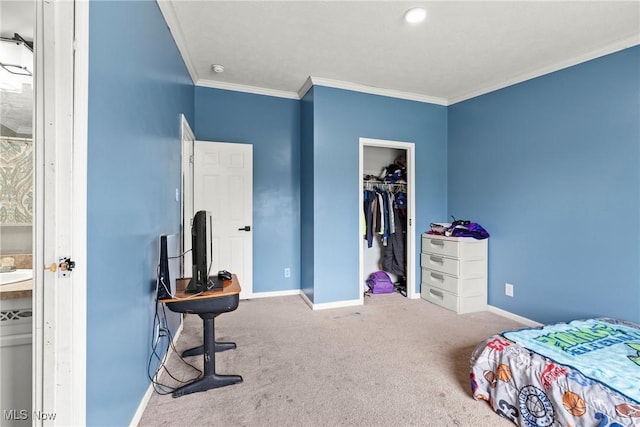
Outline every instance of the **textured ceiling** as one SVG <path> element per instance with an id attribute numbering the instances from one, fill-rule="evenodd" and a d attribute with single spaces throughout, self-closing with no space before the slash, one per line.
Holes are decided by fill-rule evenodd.
<path id="1" fill-rule="evenodd" d="M 295 96 L 309 76 L 323 80 L 359 85 L 413 95 L 445 104 L 451 103 L 519 81 L 640 43 L 640 1 L 454 1 L 413 2 L 399 1 L 216 1 L 160 0 L 160 5 L 196 84 L 208 86 L 280 91 L 283 96 Z M 417 5 L 425 6 L 428 12 L 427 20 L 419 25 L 406 24 L 402 18 L 405 10 Z M 217 75 L 209 67 L 214 63 L 225 65 L 225 72 Z"/>
<path id="2" fill-rule="evenodd" d="M 160 0 L 159 4 L 195 83 L 201 85 L 275 94 L 297 98 L 309 76 L 321 84 L 358 89 L 438 103 L 445 105 L 640 43 L 640 1 L 436 1 L 430 2 L 382 1 L 218 1 Z M 32 87 L 25 87 L 22 93 L 0 91 L 1 123 L 20 135 L 29 132 L 32 125 Z M 16 32 L 28 40 L 33 40 L 33 3 L 29 1 L 2 1 L 0 5 L 0 36 L 11 37 Z M 408 9 L 417 5 L 426 6 L 428 13 L 427 20 L 418 26 L 404 23 L 401 16 Z M 224 64 L 225 72 L 217 75 L 209 68 L 212 63 Z"/>

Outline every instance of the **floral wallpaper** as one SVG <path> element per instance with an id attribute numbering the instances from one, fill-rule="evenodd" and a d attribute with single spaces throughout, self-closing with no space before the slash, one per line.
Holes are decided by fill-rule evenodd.
<path id="1" fill-rule="evenodd" d="M 33 162 L 32 158 L 33 146 L 31 139 L 7 137 L 0 137 L 0 225 L 28 225 L 32 224 L 33 204 Z"/>

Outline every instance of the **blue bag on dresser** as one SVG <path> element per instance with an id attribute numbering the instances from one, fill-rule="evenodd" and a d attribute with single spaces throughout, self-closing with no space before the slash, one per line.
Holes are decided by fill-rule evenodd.
<path id="1" fill-rule="evenodd" d="M 390 293 L 394 293 L 394 285 L 392 281 L 386 272 L 382 271 L 378 271 L 373 273 L 372 273 L 366 281 L 371 293 L 373 294 Z"/>

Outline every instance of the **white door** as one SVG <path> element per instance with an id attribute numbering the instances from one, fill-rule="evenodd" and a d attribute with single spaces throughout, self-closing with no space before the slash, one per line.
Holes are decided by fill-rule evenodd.
<path id="1" fill-rule="evenodd" d="M 195 141 L 194 152 L 194 193 L 193 201 L 194 211 L 207 210 L 211 212 L 213 225 L 212 229 L 213 255 L 211 271 L 227 270 L 237 275 L 242 289 L 240 298 L 250 298 L 253 292 L 252 277 L 252 169 L 253 165 L 252 152 L 252 145 L 201 141 Z"/>
<path id="2" fill-rule="evenodd" d="M 34 252 L 33 403 L 33 425 L 86 425 L 86 197 L 88 66 L 88 2 L 38 2 L 36 6 L 35 75 L 35 165 L 34 230 L 36 243 Z M 72 272 L 61 268 L 67 256 L 76 263 Z"/>

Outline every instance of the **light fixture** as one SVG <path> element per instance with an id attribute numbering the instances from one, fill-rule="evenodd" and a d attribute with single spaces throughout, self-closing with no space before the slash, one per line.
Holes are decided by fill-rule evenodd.
<path id="1" fill-rule="evenodd" d="M 15 34 L 13 38 L 0 37 L 0 66 L 2 70 L 0 70 L 0 88 L 4 90 L 15 92 L 21 92 L 23 84 L 32 85 L 33 67 L 33 49 L 30 43 L 23 39 L 19 34 Z"/>
<path id="2" fill-rule="evenodd" d="M 212 64 L 211 67 L 212 70 L 217 73 L 221 73 L 224 72 L 224 66 L 219 64 Z"/>
<path id="3" fill-rule="evenodd" d="M 404 18 L 406 22 L 413 24 L 421 22 L 426 19 L 427 12 L 425 8 L 419 7 L 418 7 L 407 10 L 405 13 Z"/>

